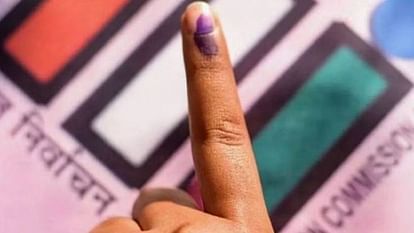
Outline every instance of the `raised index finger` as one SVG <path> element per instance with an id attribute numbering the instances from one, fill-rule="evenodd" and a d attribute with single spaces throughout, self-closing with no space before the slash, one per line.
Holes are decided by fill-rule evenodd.
<path id="1" fill-rule="evenodd" d="M 197 175 L 199 179 L 203 198 L 206 211 L 219 216 L 239 221 L 242 217 L 244 222 L 256 219 L 267 219 L 260 182 L 252 149 L 237 91 L 236 84 L 225 41 L 219 21 L 216 15 L 212 13 L 208 5 L 204 3 L 197 2 L 190 5 L 182 17 L 182 29 L 184 56 L 187 78 L 191 136 L 194 159 Z"/>

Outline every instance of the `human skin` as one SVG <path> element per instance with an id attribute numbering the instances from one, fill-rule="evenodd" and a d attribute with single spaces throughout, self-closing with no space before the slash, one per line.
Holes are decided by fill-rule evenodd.
<path id="1" fill-rule="evenodd" d="M 189 108 L 190 132 L 193 156 L 197 177 L 199 181 L 204 210 L 199 210 L 193 199 L 187 194 L 182 191 L 171 189 L 150 189 L 142 191 L 133 208 L 131 218 L 123 217 L 114 217 L 103 222 L 94 228 L 90 233 L 135 233 L 140 232 L 159 233 L 274 233 L 267 213 L 254 155 L 238 95 L 237 88 L 223 32 L 218 17 L 205 2 L 196 2 L 189 5 L 183 14 L 181 22 L 183 49 L 187 81 L 187 89 Z"/>

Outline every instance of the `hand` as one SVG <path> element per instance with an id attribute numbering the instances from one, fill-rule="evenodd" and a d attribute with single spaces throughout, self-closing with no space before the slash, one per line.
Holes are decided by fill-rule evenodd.
<path id="1" fill-rule="evenodd" d="M 142 191 L 133 209 L 133 218 L 113 218 L 105 221 L 92 230 L 92 233 L 134 233 L 138 232 L 161 233 L 273 233 L 271 224 L 267 214 L 254 156 L 237 92 L 237 88 L 224 37 L 218 18 L 210 9 L 206 3 L 197 2 L 189 5 L 182 17 L 181 27 L 182 31 L 184 57 L 187 79 L 191 142 L 196 173 L 199 180 L 205 211 L 198 210 L 192 198 L 184 192 L 177 190 L 164 189 L 146 190 Z"/>

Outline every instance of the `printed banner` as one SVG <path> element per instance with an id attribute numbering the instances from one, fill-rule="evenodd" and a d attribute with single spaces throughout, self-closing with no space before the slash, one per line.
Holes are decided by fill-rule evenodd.
<path id="1" fill-rule="evenodd" d="M 189 139 L 185 76 L 179 29 L 180 16 L 191 0 L 89 0 L 81 1 L 59 0 L 38 0 L 34 1 L 0 0 L 0 189 L 0 232 L 16 233 L 29 232 L 54 232 L 63 233 L 86 232 L 97 223 L 110 216 L 129 216 L 134 201 L 143 187 L 177 187 L 188 190 L 194 175 Z M 344 1 L 314 0 L 263 0 L 259 2 L 244 0 L 209 0 L 221 16 L 257 161 L 269 214 L 275 229 L 282 233 L 412 233 L 414 209 L 410 203 L 414 193 L 414 106 L 413 82 L 414 78 L 414 3 L 406 0 Z"/>

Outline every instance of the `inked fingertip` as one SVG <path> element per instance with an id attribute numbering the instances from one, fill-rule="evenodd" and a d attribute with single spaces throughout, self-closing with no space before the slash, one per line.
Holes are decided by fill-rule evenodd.
<path id="1" fill-rule="evenodd" d="M 202 55 L 209 56 L 218 55 L 218 48 L 215 33 L 213 33 L 216 29 L 216 19 L 215 15 L 209 5 L 205 2 L 198 1 L 190 4 L 186 9 L 182 17 L 182 22 L 183 32 L 187 34 L 187 42 L 189 41 L 188 38 L 193 38 L 193 42 L 198 49 L 198 50 Z"/>
<path id="2" fill-rule="evenodd" d="M 214 29 L 214 18 L 210 7 L 208 3 L 200 1 L 192 3 L 188 5 L 182 17 L 182 23 L 188 33 L 195 34 L 204 34 L 212 32 Z"/>

